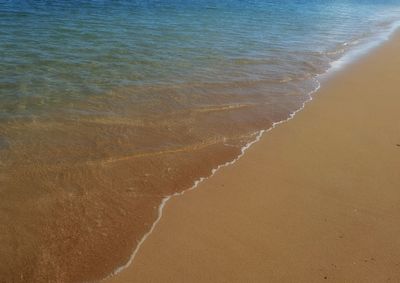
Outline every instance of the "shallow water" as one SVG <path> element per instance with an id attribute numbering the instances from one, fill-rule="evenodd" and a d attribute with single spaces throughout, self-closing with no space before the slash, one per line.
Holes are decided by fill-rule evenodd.
<path id="1" fill-rule="evenodd" d="M 160 1 L 0 1 L 0 225 L 5 228 L 0 231 L 0 257 L 13 259 L 0 262 L 0 281 L 41 281 L 45 280 L 76 281 L 100 279 L 127 260 L 136 243 L 148 229 L 156 217 L 158 205 L 163 197 L 191 186 L 194 180 L 211 173 L 211 169 L 236 157 L 244 145 L 255 138 L 254 133 L 288 117 L 294 111 L 300 108 L 310 92 L 317 86 L 316 75 L 325 72 L 332 62 L 390 28 L 400 17 L 400 1 L 226 1 Z"/>

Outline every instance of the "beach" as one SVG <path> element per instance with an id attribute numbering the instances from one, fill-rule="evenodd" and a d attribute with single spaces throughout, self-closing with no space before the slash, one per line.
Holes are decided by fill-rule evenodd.
<path id="1" fill-rule="evenodd" d="M 398 35 L 387 41 L 400 24 L 400 0 L 364 1 L 355 0 L 319 1 L 175 1 L 49 1 L 5 1 L 0 8 L 0 175 L 0 282 L 97 282 L 108 279 L 121 282 L 272 281 L 313 281 L 328 280 L 371 281 L 397 280 L 398 237 L 397 222 L 399 176 Z"/>
<path id="2" fill-rule="evenodd" d="M 164 207 L 161 219 L 141 246 L 132 264 L 105 282 L 363 282 L 400 282 L 400 146 L 400 93 L 399 89 L 400 59 L 400 36 L 398 32 L 379 47 L 323 79 L 321 87 L 313 96 L 313 100 L 290 121 L 280 124 L 267 133 L 236 162 L 217 171 L 214 175 L 183 195 L 171 198 Z"/>

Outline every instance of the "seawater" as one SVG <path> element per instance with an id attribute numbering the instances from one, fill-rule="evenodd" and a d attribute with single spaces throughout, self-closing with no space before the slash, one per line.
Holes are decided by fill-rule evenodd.
<path id="1" fill-rule="evenodd" d="M 275 123 L 286 119 L 301 107 L 318 84 L 316 76 L 324 72 L 336 61 L 390 29 L 400 18 L 400 1 L 369 1 L 365 0 L 311 1 L 183 1 L 162 0 L 158 1 L 0 1 L 0 210 L 1 240 L 0 257 L 13 259 L 0 262 L 0 281 L 38 281 L 48 280 L 71 281 L 95 280 L 106 276 L 129 259 L 132 251 L 157 218 L 159 205 L 165 197 L 189 188 L 196 179 L 210 175 L 213 168 L 236 158 L 242 151 L 242 147 L 255 139 L 258 132 L 269 128 Z"/>

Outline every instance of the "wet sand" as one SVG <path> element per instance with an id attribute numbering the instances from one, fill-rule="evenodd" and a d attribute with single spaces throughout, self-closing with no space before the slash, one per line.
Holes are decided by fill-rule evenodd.
<path id="1" fill-rule="evenodd" d="M 251 147 L 241 159 L 232 166 L 224 167 L 194 190 L 170 200 L 163 210 L 163 216 L 153 232 L 141 247 L 132 265 L 106 282 L 343 282 L 400 282 L 400 171 L 400 34 L 396 33 L 391 40 L 361 59 L 333 75 L 326 81 L 310 103 L 290 121 L 280 125 Z"/>

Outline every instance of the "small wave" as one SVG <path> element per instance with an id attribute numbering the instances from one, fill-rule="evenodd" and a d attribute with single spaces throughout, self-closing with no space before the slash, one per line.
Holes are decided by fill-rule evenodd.
<path id="1" fill-rule="evenodd" d="M 343 54 L 346 50 L 342 48 L 343 49 L 333 50 L 335 51 L 330 51 L 326 52 L 326 55 L 331 56 L 340 55 L 338 54 Z"/>
<path id="2" fill-rule="evenodd" d="M 206 112 L 212 112 L 225 111 L 229 111 L 237 109 L 251 107 L 251 105 L 249 104 L 232 104 L 234 105 L 229 105 L 213 106 L 201 108 L 195 109 L 192 111 L 197 112 L 203 113 Z"/>
<path id="3" fill-rule="evenodd" d="M 189 144 L 189 145 L 176 148 L 162 150 L 150 152 L 145 152 L 137 153 L 130 155 L 123 156 L 117 157 L 112 157 L 98 160 L 90 161 L 86 162 L 87 165 L 108 165 L 114 163 L 126 161 L 139 158 L 156 156 L 160 155 L 177 153 L 184 152 L 191 152 L 201 150 L 208 147 L 219 143 L 223 144 L 227 138 L 220 137 L 222 138 L 214 138 L 197 143 L 193 144 Z"/>

